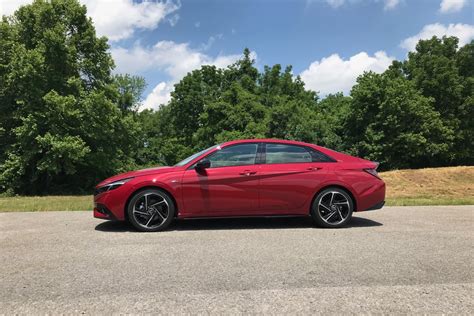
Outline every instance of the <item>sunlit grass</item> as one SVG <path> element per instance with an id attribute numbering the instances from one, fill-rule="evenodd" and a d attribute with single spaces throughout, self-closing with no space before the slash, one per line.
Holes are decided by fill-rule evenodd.
<path id="1" fill-rule="evenodd" d="M 10 212 L 33 211 L 69 211 L 92 210 L 93 204 L 93 200 L 92 196 L 89 195 L 85 196 L 30 196 L 0 197 L 0 212 Z"/>
<path id="2" fill-rule="evenodd" d="M 425 198 L 414 197 L 410 198 L 387 198 L 385 206 L 420 206 L 427 205 L 425 206 L 434 205 L 474 205 L 474 197 L 468 198 L 436 198 L 438 197 L 430 198 Z"/>

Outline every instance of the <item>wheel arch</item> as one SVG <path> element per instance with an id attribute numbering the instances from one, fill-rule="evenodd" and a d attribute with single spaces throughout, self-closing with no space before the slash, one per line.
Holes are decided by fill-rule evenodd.
<path id="1" fill-rule="evenodd" d="M 168 194 L 172 200 L 175 207 L 176 212 L 175 213 L 175 217 L 177 217 L 178 211 L 178 205 L 176 200 L 174 196 L 170 191 L 166 189 L 161 186 L 155 185 L 147 185 L 136 189 L 130 193 L 125 204 L 124 209 L 124 217 L 125 221 L 129 222 L 128 213 L 128 207 L 131 200 L 136 194 L 142 191 L 150 189 L 157 189 L 162 191 Z"/>
<path id="2" fill-rule="evenodd" d="M 354 205 L 354 210 L 352 211 L 356 212 L 357 210 L 357 201 L 354 194 L 353 195 L 352 191 L 345 186 L 340 184 L 325 184 L 314 194 L 310 204 L 309 212 L 311 215 L 311 209 L 315 199 L 321 192 L 329 188 L 338 188 L 344 191 L 350 196 L 352 200 Z"/>

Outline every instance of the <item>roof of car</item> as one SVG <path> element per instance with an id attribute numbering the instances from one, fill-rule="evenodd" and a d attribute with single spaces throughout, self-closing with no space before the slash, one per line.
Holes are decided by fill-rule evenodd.
<path id="1" fill-rule="evenodd" d="M 307 143 L 303 142 L 290 140 L 274 139 L 243 139 L 241 140 L 237 140 L 225 142 L 221 144 L 221 146 L 225 146 L 230 145 L 242 143 L 253 143 L 257 142 L 274 143 L 282 143 L 298 145 L 304 145 L 308 146 L 309 145 L 314 146 L 314 144 Z"/>

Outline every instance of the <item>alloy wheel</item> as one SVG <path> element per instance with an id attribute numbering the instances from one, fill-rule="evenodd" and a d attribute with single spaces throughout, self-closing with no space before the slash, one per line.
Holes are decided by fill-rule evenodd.
<path id="1" fill-rule="evenodd" d="M 141 226 L 146 229 L 155 229 L 159 227 L 165 223 L 170 214 L 170 208 L 168 203 L 164 196 L 157 192 L 155 193 L 149 193 L 145 194 L 137 200 L 133 206 L 132 214 L 136 222 Z"/>
<path id="2" fill-rule="evenodd" d="M 326 223 L 332 225 L 337 225 L 345 221 L 350 214 L 350 204 L 346 196 L 339 192 L 335 191 L 327 191 L 320 199 L 318 205 L 318 211 L 320 215 L 322 220 Z"/>

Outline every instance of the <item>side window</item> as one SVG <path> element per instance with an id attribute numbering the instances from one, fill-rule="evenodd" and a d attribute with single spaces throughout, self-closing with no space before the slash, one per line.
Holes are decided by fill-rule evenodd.
<path id="1" fill-rule="evenodd" d="M 266 164 L 285 163 L 297 163 L 312 162 L 312 156 L 309 150 L 304 147 L 291 145 L 271 143 L 266 143 Z"/>
<path id="2" fill-rule="evenodd" d="M 211 163 L 211 168 L 217 167 L 234 166 L 248 165 L 255 164 L 258 144 L 244 144 L 236 145 L 224 148 L 207 157 L 207 158 Z"/>
<path id="3" fill-rule="evenodd" d="M 314 150 L 311 150 L 312 160 L 314 162 L 334 162 L 335 160 L 318 151 Z"/>

